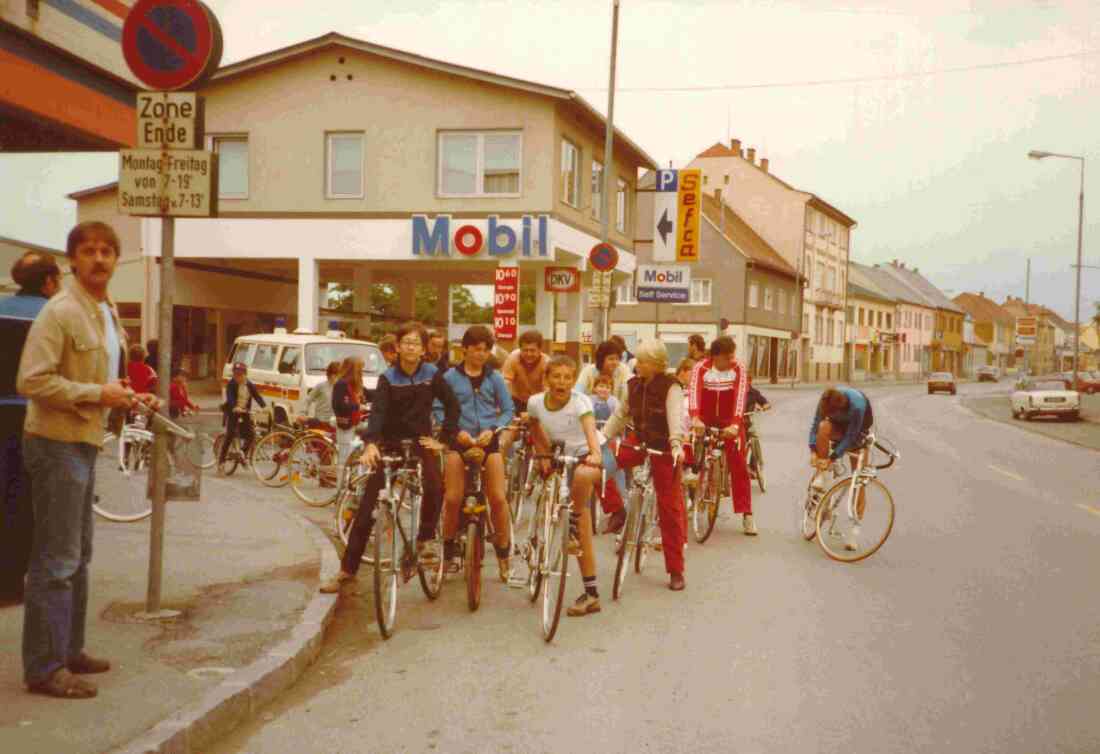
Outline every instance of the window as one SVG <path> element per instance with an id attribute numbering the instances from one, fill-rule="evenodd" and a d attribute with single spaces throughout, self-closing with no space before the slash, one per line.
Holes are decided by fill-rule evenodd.
<path id="1" fill-rule="evenodd" d="M 266 370 L 270 371 L 274 368 L 277 346 L 272 344 L 258 344 L 252 360 L 251 369 Z"/>
<path id="2" fill-rule="evenodd" d="M 865 315 L 866 309 L 865 311 L 861 306 L 858 310 L 858 322 L 859 326 L 863 326 L 866 324 L 865 319 Z"/>
<path id="3" fill-rule="evenodd" d="M 247 366 L 251 364 L 255 352 L 256 343 L 237 343 L 229 359 L 229 363 L 240 363 Z"/>
<path id="4" fill-rule="evenodd" d="M 362 198 L 364 194 L 364 137 L 362 133 L 329 133 L 327 137 L 327 171 L 326 192 L 327 198 Z"/>
<path id="5" fill-rule="evenodd" d="M 814 324 L 814 343 L 818 345 L 823 344 L 824 338 L 824 321 L 821 313 L 819 311 L 815 313 Z"/>
<path id="6" fill-rule="evenodd" d="M 278 372 L 281 374 L 294 375 L 298 373 L 301 353 L 301 349 L 296 346 L 286 346 L 283 350 L 278 367 Z"/>
<path id="7" fill-rule="evenodd" d="M 835 290 L 836 282 L 836 270 L 832 266 L 826 267 L 825 276 L 825 289 L 829 291 Z"/>
<path id="8" fill-rule="evenodd" d="M 711 304 L 711 279 L 693 279 L 691 283 L 689 303 L 695 305 L 707 305 Z"/>
<path id="9" fill-rule="evenodd" d="M 563 139 L 561 157 L 562 191 L 563 189 L 562 201 L 574 207 L 579 207 L 581 185 L 580 168 L 580 153 L 577 147 L 570 141 Z"/>
<path id="10" fill-rule="evenodd" d="M 826 312 L 823 321 L 825 345 L 833 345 L 834 343 L 833 336 L 834 338 L 832 315 Z"/>
<path id="11" fill-rule="evenodd" d="M 824 286 L 826 282 L 826 266 L 824 262 L 818 260 L 817 267 L 817 281 L 818 286 Z"/>
<path id="12" fill-rule="evenodd" d="M 808 279 L 808 285 L 812 290 L 813 284 L 813 261 L 810 254 L 806 252 L 805 258 L 804 273 Z"/>
<path id="13" fill-rule="evenodd" d="M 808 335 L 810 330 L 809 323 L 809 314 L 806 312 L 803 313 L 802 327 L 802 331 L 804 335 Z"/>
<path id="14" fill-rule="evenodd" d="M 836 345 L 840 345 L 844 343 L 843 326 L 843 319 L 841 316 L 837 315 L 834 321 L 835 331 L 835 337 L 834 342 Z"/>
<path id="15" fill-rule="evenodd" d="M 883 313 L 881 310 L 876 312 L 876 327 L 882 330 L 883 320 Z"/>
<path id="16" fill-rule="evenodd" d="M 518 196 L 520 192 L 520 171 L 522 147 L 521 134 L 512 132 L 441 132 L 439 138 L 439 194 L 443 196 Z"/>
<path id="17" fill-rule="evenodd" d="M 781 289 L 778 292 L 778 314 L 785 315 L 787 311 L 787 295 L 785 290 Z"/>
<path id="18" fill-rule="evenodd" d="M 616 301 L 617 305 L 632 305 L 638 303 L 636 298 L 634 286 L 628 283 L 617 287 L 616 292 Z"/>
<path id="19" fill-rule="evenodd" d="M 885 317 L 886 325 L 886 330 L 893 330 L 893 318 L 892 313 L 886 313 Z"/>
<path id="20" fill-rule="evenodd" d="M 764 309 L 767 311 L 774 311 L 774 301 L 773 290 L 769 287 L 764 287 Z"/>
<path id="21" fill-rule="evenodd" d="M 749 289 L 749 306 L 756 309 L 759 305 L 759 291 L 757 283 L 751 283 Z"/>
<path id="22" fill-rule="evenodd" d="M 616 210 L 616 229 L 620 232 L 625 233 L 627 225 L 627 183 L 622 179 L 617 179 Z"/>
<path id="23" fill-rule="evenodd" d="M 845 227 L 841 227 L 838 229 L 839 243 L 840 247 L 846 251 L 849 247 L 849 229 Z"/>
<path id="24" fill-rule="evenodd" d="M 248 137 L 240 136 L 213 137 L 212 143 L 213 151 L 219 155 L 217 175 L 218 197 L 224 199 L 248 199 L 249 182 L 248 165 Z"/>
<path id="25" fill-rule="evenodd" d="M 603 200 L 602 196 L 604 180 L 604 168 L 603 164 L 597 161 L 593 160 L 592 167 L 592 183 L 591 187 L 592 203 L 591 213 L 593 218 L 602 220 Z"/>

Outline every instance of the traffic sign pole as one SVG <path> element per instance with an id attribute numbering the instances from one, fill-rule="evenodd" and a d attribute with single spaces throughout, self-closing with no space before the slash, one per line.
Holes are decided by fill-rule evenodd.
<path id="1" fill-rule="evenodd" d="M 601 239 L 603 243 L 609 243 L 609 220 L 610 214 L 612 182 L 611 178 L 614 166 L 613 149 L 615 83 L 616 77 L 619 0 L 613 0 L 612 30 L 609 81 L 608 110 L 605 133 L 602 208 Z M 606 303 L 595 310 L 593 317 L 592 339 L 595 346 L 607 339 L 610 333 L 611 301 L 609 296 Z"/>

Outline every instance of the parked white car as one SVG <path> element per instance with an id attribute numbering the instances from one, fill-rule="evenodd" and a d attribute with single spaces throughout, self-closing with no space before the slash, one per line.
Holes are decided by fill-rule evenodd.
<path id="1" fill-rule="evenodd" d="M 1040 416 L 1055 416 L 1075 421 L 1080 418 L 1080 397 L 1077 391 L 1067 390 L 1061 380 L 1048 380 L 1028 381 L 1021 383 L 1012 394 L 1011 399 L 1013 418 L 1030 420 Z"/>

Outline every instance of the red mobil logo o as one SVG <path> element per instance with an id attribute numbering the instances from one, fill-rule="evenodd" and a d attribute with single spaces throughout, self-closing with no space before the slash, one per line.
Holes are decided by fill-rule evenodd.
<path id="1" fill-rule="evenodd" d="M 466 256 L 472 256 L 477 254 L 481 250 L 483 243 L 483 236 L 480 230 L 474 226 L 470 225 L 464 225 L 457 229 L 454 238 L 454 243 L 457 250 L 462 254 Z"/>

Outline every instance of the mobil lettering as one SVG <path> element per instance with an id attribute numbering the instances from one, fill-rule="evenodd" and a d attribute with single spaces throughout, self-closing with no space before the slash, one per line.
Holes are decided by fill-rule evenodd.
<path id="1" fill-rule="evenodd" d="M 685 281 L 685 271 L 680 269 L 660 269 L 648 268 L 643 270 L 643 284 L 674 285 L 683 285 Z"/>
<path id="2" fill-rule="evenodd" d="M 415 215 L 411 218 L 412 240 L 412 256 L 417 257 L 451 257 L 453 249 L 461 257 L 476 257 L 484 251 L 490 258 L 504 258 L 518 254 L 525 258 L 547 258 L 549 245 L 549 217 L 545 215 L 534 216 L 525 215 L 517 220 L 502 220 L 496 216 L 488 216 L 486 221 L 455 223 L 449 215 L 440 215 L 430 219 L 425 215 Z"/>

